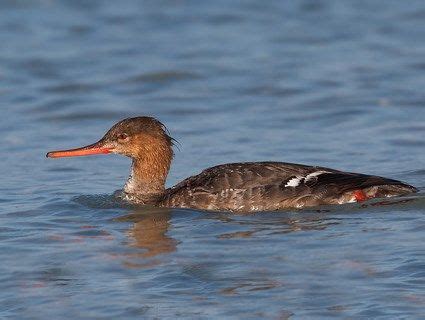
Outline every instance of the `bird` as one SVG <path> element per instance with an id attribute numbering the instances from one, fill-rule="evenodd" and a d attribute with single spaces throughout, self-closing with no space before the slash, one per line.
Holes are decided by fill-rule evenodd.
<path id="1" fill-rule="evenodd" d="M 274 211 L 328 205 L 336 205 L 354 202 L 360 202 L 370 199 L 407 195 L 418 191 L 416 188 L 403 182 L 378 176 L 341 171 L 324 167 L 272 161 L 258 162 L 227 163 L 208 168 L 196 175 L 189 177 L 172 187 L 164 188 L 174 154 L 173 149 L 175 142 L 162 122 L 153 117 L 141 116 L 124 119 L 113 125 L 98 142 L 79 148 L 47 152 L 46 157 L 53 158 L 83 156 L 114 153 L 132 158 L 131 173 L 122 191 L 122 197 L 133 203 L 171 208 L 188 208 L 208 211 L 243 212 Z"/>

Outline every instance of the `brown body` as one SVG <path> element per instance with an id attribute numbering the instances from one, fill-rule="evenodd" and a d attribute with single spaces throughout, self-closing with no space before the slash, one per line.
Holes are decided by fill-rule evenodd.
<path id="1" fill-rule="evenodd" d="M 186 179 L 172 188 L 166 190 L 158 204 L 167 207 L 176 207 L 195 208 L 208 210 L 244 212 L 255 211 L 272 211 L 287 208 L 297 208 L 330 204 L 340 204 L 357 201 L 354 191 L 362 190 L 368 198 L 402 195 L 416 191 L 413 187 L 394 180 L 373 176 L 343 172 L 326 168 L 276 162 L 256 162 L 252 163 L 238 163 L 221 165 L 207 169 L 198 175 Z M 297 186 L 292 186 L 287 182 L 292 181 L 298 182 Z M 315 177 L 316 172 L 322 172 Z"/>
<path id="2" fill-rule="evenodd" d="M 344 172 L 327 168 L 277 162 L 259 162 L 226 164 L 209 168 L 197 175 L 188 178 L 171 188 L 165 190 L 165 183 L 173 155 L 172 146 L 172 138 L 168 136 L 165 127 L 156 119 L 148 117 L 138 117 L 123 120 L 111 128 L 99 142 L 82 148 L 48 153 L 47 157 L 59 157 L 106 153 L 119 153 L 133 158 L 132 171 L 123 191 L 126 198 L 131 201 L 165 207 L 192 208 L 206 210 L 243 212 L 266 211 L 331 204 L 339 204 L 364 200 L 368 198 L 403 195 L 418 191 L 413 187 L 399 181 L 376 176 Z"/>

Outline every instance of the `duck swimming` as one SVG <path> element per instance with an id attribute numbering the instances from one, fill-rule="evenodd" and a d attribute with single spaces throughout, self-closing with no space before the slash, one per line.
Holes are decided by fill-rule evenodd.
<path id="1" fill-rule="evenodd" d="M 252 162 L 223 164 L 206 169 L 197 175 L 189 177 L 173 187 L 166 189 L 165 184 L 173 156 L 173 140 L 163 124 L 155 118 L 142 116 L 122 120 L 113 126 L 98 142 L 81 148 L 48 152 L 46 156 L 50 158 L 70 157 L 112 153 L 119 154 L 132 158 L 131 173 L 122 191 L 126 199 L 137 203 L 165 207 L 191 208 L 205 210 L 241 212 L 269 211 L 290 208 L 300 208 L 312 206 L 358 202 L 373 198 L 398 196 L 416 192 L 416 188 L 400 181 L 376 176 L 347 172 L 321 167 L 279 162 Z"/>

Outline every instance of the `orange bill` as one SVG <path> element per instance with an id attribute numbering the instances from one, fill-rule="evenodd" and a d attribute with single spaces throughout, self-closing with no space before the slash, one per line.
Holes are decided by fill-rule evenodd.
<path id="1" fill-rule="evenodd" d="M 112 152 L 112 149 L 110 148 L 103 147 L 101 143 L 97 142 L 97 143 L 83 147 L 74 149 L 62 150 L 48 152 L 45 157 L 51 158 L 74 157 L 80 156 L 84 156 L 100 154 L 108 154 Z"/>

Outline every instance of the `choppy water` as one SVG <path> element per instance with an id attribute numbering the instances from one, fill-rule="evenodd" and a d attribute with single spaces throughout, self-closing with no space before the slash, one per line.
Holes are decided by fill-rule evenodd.
<path id="1" fill-rule="evenodd" d="M 130 160 L 115 156 L 52 160 L 43 158 L 47 150 L 80 146 L 96 141 L 111 125 L 122 118 L 135 115 L 153 115 L 166 123 L 173 136 L 181 142 L 168 181 L 169 186 L 213 164 L 240 161 L 271 160 L 305 163 L 382 175 L 408 182 L 423 190 L 425 185 L 425 27 L 425 5 L 423 1 L 135 1 L 4 1 L 0 1 L 0 97 L 1 101 L 0 138 L 2 151 L 0 197 L 0 318 L 41 319 L 227 318 L 232 319 L 383 318 L 423 318 L 425 311 L 425 200 L 421 194 L 392 204 L 343 206 L 317 211 L 267 213 L 251 215 L 208 214 L 191 210 L 165 210 L 127 206 L 113 199 L 112 193 L 123 186 Z"/>

